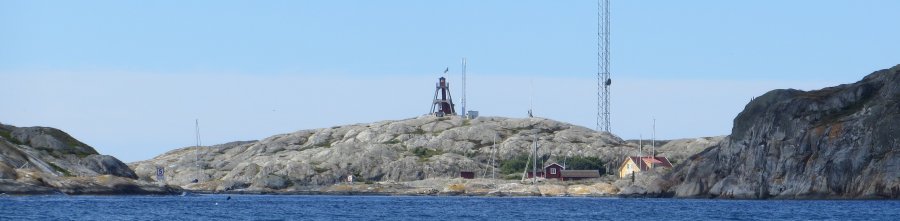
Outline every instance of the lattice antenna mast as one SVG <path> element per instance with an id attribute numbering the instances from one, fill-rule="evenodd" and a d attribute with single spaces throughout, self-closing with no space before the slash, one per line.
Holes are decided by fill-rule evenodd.
<path id="1" fill-rule="evenodd" d="M 597 31 L 598 43 L 598 62 L 597 85 L 597 115 L 596 130 L 601 131 L 610 132 L 611 128 L 610 123 L 610 90 L 611 81 L 609 69 L 609 19 L 609 0 L 598 0 L 598 27 Z"/>

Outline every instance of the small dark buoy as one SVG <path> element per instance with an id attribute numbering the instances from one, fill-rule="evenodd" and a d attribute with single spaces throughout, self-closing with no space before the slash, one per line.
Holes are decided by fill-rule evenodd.
<path id="1" fill-rule="evenodd" d="M 229 196 L 227 196 L 226 200 L 230 200 L 232 198 Z"/>

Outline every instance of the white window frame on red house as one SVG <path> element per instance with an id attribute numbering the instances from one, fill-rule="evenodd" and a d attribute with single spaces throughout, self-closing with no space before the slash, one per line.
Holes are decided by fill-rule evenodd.
<path id="1" fill-rule="evenodd" d="M 557 168 L 550 168 L 550 174 L 554 174 L 553 175 L 557 174 Z"/>

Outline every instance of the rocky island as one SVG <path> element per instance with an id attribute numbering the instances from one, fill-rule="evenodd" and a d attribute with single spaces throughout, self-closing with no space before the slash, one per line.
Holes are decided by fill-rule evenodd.
<path id="1" fill-rule="evenodd" d="M 206 147 L 190 147 L 174 150 L 149 160 L 130 164 L 141 180 L 154 181 L 156 168 L 166 168 L 166 181 L 192 191 L 222 193 L 327 193 L 493 195 L 617 195 L 627 182 L 620 182 L 611 174 L 602 178 L 574 182 L 550 180 L 541 180 L 538 185 L 520 181 L 525 168 L 523 164 L 510 169 L 508 165 L 516 159 L 526 158 L 535 141 L 538 146 L 538 153 L 543 160 L 561 162 L 578 157 L 594 156 L 604 167 L 594 169 L 612 173 L 624 157 L 637 154 L 639 147 L 611 134 L 543 118 L 524 118 L 480 117 L 472 120 L 454 116 L 443 117 L 423 116 L 417 118 L 307 130 L 273 136 L 259 141 L 236 142 Z M 674 145 L 660 147 L 660 152 L 682 160 L 693 153 L 684 153 L 687 146 L 698 152 L 720 138 L 706 138 L 700 143 L 684 141 L 669 142 Z M 462 179 L 459 174 L 464 171 L 474 172 L 477 179 Z M 350 174 L 356 178 L 355 185 L 344 182 Z"/>
<path id="2" fill-rule="evenodd" d="M 0 124 L 0 193 L 5 194 L 166 194 L 181 193 L 180 188 L 136 180 L 137 176 L 128 166 L 114 157 L 106 155 L 101 155 L 92 147 L 77 140 L 61 130 L 45 127 L 18 127 Z"/>
<path id="3" fill-rule="evenodd" d="M 736 118 L 730 135 L 658 142 L 656 155 L 667 158 L 675 168 L 654 168 L 630 177 L 617 174 L 628 157 L 648 154 L 649 142 L 639 147 L 637 141 L 626 141 L 612 134 L 543 118 L 464 117 L 427 115 L 408 119 L 311 129 L 276 135 L 258 141 L 241 141 L 211 146 L 199 146 L 176 149 L 148 160 L 125 164 L 110 156 L 99 155 L 94 149 L 55 129 L 40 127 L 21 128 L 4 125 L 0 128 L 0 192 L 15 194 L 67 193 L 72 194 L 140 194 L 190 191 L 203 193 L 446 195 L 541 196 L 640 196 L 762 199 L 775 198 L 798 199 L 845 199 L 900 198 L 900 159 L 897 155 L 900 131 L 900 70 L 899 66 L 875 72 L 855 83 L 809 91 L 788 89 L 774 90 L 752 100 Z M 538 179 L 536 184 L 522 178 L 534 143 L 538 146 L 539 168 L 555 163 L 576 168 L 580 165 L 599 173 L 597 177 L 575 180 Z M 166 171 L 162 180 L 157 180 L 157 171 L 160 167 Z"/>

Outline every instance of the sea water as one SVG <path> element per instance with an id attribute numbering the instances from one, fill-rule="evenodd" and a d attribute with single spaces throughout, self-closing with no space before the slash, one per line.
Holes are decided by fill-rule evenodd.
<path id="1" fill-rule="evenodd" d="M 695 199 L 538 197 L 459 197 L 437 196 L 347 196 L 255 195 L 199 195 L 195 196 L 8 196 L 0 197 L 0 220 L 896 220 L 900 219 L 900 201 L 880 200 L 863 201 L 859 200 L 721 200 Z"/>

